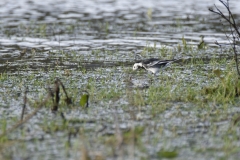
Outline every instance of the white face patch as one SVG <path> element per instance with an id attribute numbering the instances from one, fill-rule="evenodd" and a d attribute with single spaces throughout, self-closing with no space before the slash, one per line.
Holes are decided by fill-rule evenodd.
<path id="1" fill-rule="evenodd" d="M 136 70 L 140 67 L 142 67 L 142 63 L 135 63 L 133 66 L 133 70 L 135 71 Z"/>

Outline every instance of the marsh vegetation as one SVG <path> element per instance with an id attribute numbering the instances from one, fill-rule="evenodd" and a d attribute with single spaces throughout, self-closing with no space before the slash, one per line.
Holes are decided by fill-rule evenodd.
<path id="1" fill-rule="evenodd" d="M 215 3 L 206 0 L 187 2 L 170 1 L 164 3 L 151 1 L 146 5 L 142 0 L 135 2 L 123 1 L 104 1 L 96 5 L 95 3 L 82 1 L 78 3 L 71 1 L 52 4 L 48 1 L 41 10 L 37 9 L 44 4 L 22 0 L 16 3 L 1 4 L 0 9 L 5 7 L 0 24 L 0 86 L 0 130 L 0 159 L 80 159 L 84 160 L 93 159 L 97 160 L 106 159 L 167 159 L 171 158 L 180 159 L 236 159 L 240 156 L 239 139 L 239 106 L 240 84 L 236 65 L 237 45 L 237 37 L 235 49 L 229 46 L 229 42 L 222 29 L 228 28 L 228 23 L 220 22 L 218 16 L 207 10 Z M 132 50 L 139 52 L 143 58 L 157 57 L 163 59 L 179 59 L 178 63 L 173 64 L 155 76 L 150 74 L 143 70 L 132 72 L 132 66 L 136 58 Z M 239 5 L 239 1 L 231 1 L 232 6 L 232 12 L 237 14 L 235 6 Z M 21 2 L 30 9 L 28 10 L 21 6 Z M 239 16 L 233 15 L 237 24 Z"/>

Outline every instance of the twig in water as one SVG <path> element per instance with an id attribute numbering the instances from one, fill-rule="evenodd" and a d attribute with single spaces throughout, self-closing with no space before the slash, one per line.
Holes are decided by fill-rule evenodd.
<path id="1" fill-rule="evenodd" d="M 62 111 L 60 114 L 60 115 L 63 120 L 63 123 L 67 122 L 66 121 L 66 119 Z"/>
<path id="2" fill-rule="evenodd" d="M 236 23 L 233 15 L 230 9 L 229 2 L 229 0 L 223 1 L 224 0 L 219 0 L 220 4 L 221 2 L 227 10 L 228 14 L 228 16 L 224 15 L 224 14 L 214 3 L 214 6 L 216 10 L 213 10 L 213 8 L 209 8 L 209 12 L 210 11 L 220 16 L 225 20 L 228 22 L 230 29 L 230 35 L 229 37 L 226 33 L 226 37 L 229 41 L 229 45 L 230 44 L 233 50 L 234 54 L 234 59 L 236 64 L 237 74 L 238 72 L 238 77 L 240 77 L 240 73 L 238 61 L 238 54 L 236 49 L 237 41 L 239 41 L 240 37 L 240 33 L 238 29 L 239 28 Z"/>
<path id="3" fill-rule="evenodd" d="M 69 130 L 68 137 L 68 146 L 71 147 L 72 146 L 71 143 L 72 132 L 70 131 Z"/>
<path id="4" fill-rule="evenodd" d="M 240 116 L 239 116 L 234 120 L 233 124 L 236 125 L 240 120 Z"/>
<path id="5" fill-rule="evenodd" d="M 10 128 L 6 130 L 6 131 L 1 134 L 0 133 L 0 138 L 4 137 L 5 136 L 16 129 L 17 128 L 21 126 L 21 125 L 25 123 L 35 115 L 36 115 L 37 112 L 41 109 L 42 109 L 42 108 L 50 98 L 51 96 L 48 94 L 44 101 L 41 102 L 38 106 L 31 114 L 27 115 L 27 117 L 24 117 L 26 118 L 22 120 L 17 123 Z"/>
<path id="6" fill-rule="evenodd" d="M 115 128 L 115 135 L 117 142 L 116 148 L 117 154 L 120 158 L 121 157 L 123 156 L 123 151 L 122 147 L 123 141 L 123 136 L 119 126 L 119 123 L 117 115 L 117 107 L 116 107 L 113 114 L 114 118 Z"/>
<path id="7" fill-rule="evenodd" d="M 55 103 L 53 109 L 53 110 L 58 108 L 58 104 L 60 100 L 59 91 L 60 93 L 59 84 L 58 80 L 56 80 L 55 83 L 55 87 L 53 91 L 50 88 L 48 94 L 44 100 L 39 104 L 38 105 L 36 109 L 31 113 L 26 116 L 24 120 L 23 117 L 26 104 L 27 98 L 27 92 L 28 90 L 26 89 L 24 97 L 24 104 L 22 113 L 21 118 L 21 120 L 10 128 L 6 130 L 0 134 L 0 139 L 13 131 L 25 123 L 29 120 L 35 115 L 36 115 L 39 110 L 42 109 L 42 108 L 51 97 L 53 100 L 54 94 L 53 95 L 54 91 L 56 94 Z M 62 118 L 66 121 L 65 117 L 64 116 L 62 112 L 61 114 Z"/>
<path id="8" fill-rule="evenodd" d="M 58 79 L 57 79 L 61 86 L 64 92 L 66 97 L 65 101 L 67 104 L 71 104 L 72 102 L 71 98 L 70 97 L 69 98 L 67 93 L 65 87 L 62 82 Z"/>
<path id="9" fill-rule="evenodd" d="M 52 109 L 53 112 L 58 110 L 59 100 L 60 102 L 60 97 L 59 92 L 60 94 L 59 80 L 55 80 L 55 101 L 53 106 Z"/>
<path id="10" fill-rule="evenodd" d="M 27 98 L 28 87 L 27 89 L 26 87 L 24 94 L 23 102 L 23 106 L 21 116 L 21 122 L 23 120 L 26 106 Z"/>
<path id="11" fill-rule="evenodd" d="M 48 89 L 49 97 L 50 95 L 54 104 L 54 94 L 51 88 L 49 86 Z"/>

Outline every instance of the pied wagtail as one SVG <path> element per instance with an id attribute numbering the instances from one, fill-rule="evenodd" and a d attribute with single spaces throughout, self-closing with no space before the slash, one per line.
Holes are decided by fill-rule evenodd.
<path id="1" fill-rule="evenodd" d="M 155 74 L 159 72 L 160 69 L 163 69 L 172 63 L 178 60 L 160 60 L 156 58 L 151 58 L 149 59 L 137 61 L 133 66 L 133 69 L 134 71 L 138 69 L 142 69 L 141 68 L 151 72 L 155 75 Z"/>

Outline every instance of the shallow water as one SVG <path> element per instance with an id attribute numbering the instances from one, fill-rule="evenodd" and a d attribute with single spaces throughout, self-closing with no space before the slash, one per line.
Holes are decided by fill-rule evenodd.
<path id="1" fill-rule="evenodd" d="M 207 61 L 197 68 L 188 63 L 183 66 L 175 65 L 166 69 L 162 76 L 152 77 L 144 72 L 132 73 L 131 68 L 135 59 L 132 51 L 141 52 L 143 57 L 178 58 L 184 59 L 191 58 L 204 58 L 211 59 L 225 54 L 215 45 L 215 41 L 222 43 L 228 42 L 224 34 L 218 17 L 209 12 L 208 8 L 215 4 L 220 5 L 217 0 L 176 1 L 178 0 L 159 1 L 151 0 L 147 1 L 141 0 L 134 1 L 120 0 L 79 1 L 70 0 L 40 1 L 22 0 L 9 2 L 4 0 L 0 2 L 0 74 L 8 75 L 6 79 L 1 76 L 0 103 L 1 122 L 6 120 L 8 128 L 16 123 L 20 118 L 23 95 L 26 85 L 29 89 L 29 102 L 26 113 L 30 113 L 35 109 L 31 106 L 35 100 L 41 99 L 45 96 L 47 87 L 52 85 L 55 78 L 60 77 L 70 95 L 78 95 L 72 108 L 62 108 L 66 118 L 81 121 L 81 123 L 70 123 L 69 127 L 83 131 L 70 139 L 72 147 L 67 147 L 68 137 L 68 131 L 49 132 L 45 125 L 62 124 L 61 116 L 52 114 L 50 107 L 46 106 L 35 116 L 20 129 L 8 135 L 14 144 L 6 147 L 0 151 L 3 158 L 16 159 L 25 159 L 29 157 L 33 159 L 78 159 L 83 155 L 82 146 L 86 146 L 92 158 L 99 156 L 105 159 L 115 159 L 119 158 L 128 159 L 158 159 L 156 153 L 163 149 L 169 150 L 178 149 L 178 159 L 217 159 L 221 158 L 236 159 L 239 155 L 239 141 L 228 136 L 229 125 L 234 113 L 240 112 L 239 108 L 230 104 L 228 109 L 213 104 L 201 110 L 192 103 L 166 101 L 153 116 L 151 112 L 154 105 L 132 105 L 133 101 L 128 94 L 142 92 L 147 94 L 149 87 L 158 87 L 165 84 L 170 79 L 175 79 L 176 84 L 183 82 L 202 87 L 214 81 L 209 75 L 211 71 L 215 66 Z M 140 142 L 124 143 L 124 154 L 116 152 L 109 137 L 115 135 L 116 129 L 116 116 L 121 131 L 125 132 L 137 127 L 143 127 L 144 131 L 141 135 Z M 177 51 L 177 46 L 182 44 L 182 36 L 190 44 L 196 47 L 200 40 L 202 35 L 209 48 L 195 54 L 190 51 Z M 77 107 L 83 88 L 90 91 L 90 107 L 87 112 Z M 238 15 L 239 1 L 231 1 L 232 11 Z M 215 118 L 222 109 L 226 112 L 219 119 Z M 145 51 L 146 46 L 154 48 L 151 52 Z M 124 94 L 120 97 L 111 94 L 119 92 Z M 231 147 L 236 146 L 235 152 Z M 236 129 L 236 136 L 240 130 Z M 223 141 L 223 137 L 229 140 Z M 76 87 L 79 91 L 75 92 Z"/>

